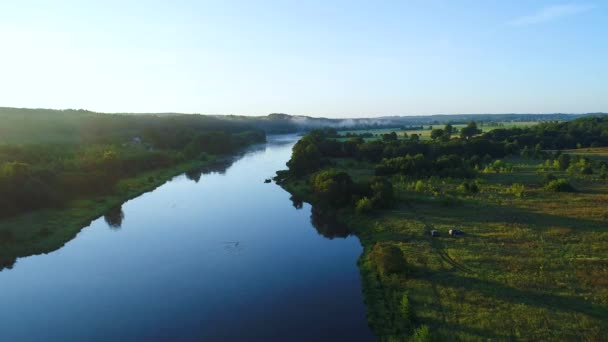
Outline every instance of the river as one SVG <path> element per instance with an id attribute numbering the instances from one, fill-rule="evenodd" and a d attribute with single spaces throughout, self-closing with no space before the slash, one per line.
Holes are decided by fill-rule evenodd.
<path id="1" fill-rule="evenodd" d="M 126 202 L 121 207 L 94 221 L 61 249 L 48 254 L 19 258 L 14 267 L 0 272 L 0 341 L 140 341 L 144 340 L 269 341 L 374 340 L 366 321 L 359 273 L 356 263 L 362 248 L 357 238 L 339 233 L 334 236 L 324 228 L 322 234 L 311 224 L 311 205 L 291 202 L 289 194 L 274 183 L 265 184 L 264 179 L 272 177 L 277 170 L 284 169 L 296 136 L 271 136 L 268 143 L 252 148 L 230 164 L 210 172 L 193 172 L 178 176 L 153 191 Z"/>

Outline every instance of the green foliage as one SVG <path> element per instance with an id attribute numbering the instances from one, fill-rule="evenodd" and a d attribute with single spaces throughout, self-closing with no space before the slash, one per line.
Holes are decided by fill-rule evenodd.
<path id="1" fill-rule="evenodd" d="M 462 128 L 460 134 L 461 138 L 469 139 L 474 136 L 481 133 L 481 130 L 477 128 L 477 124 L 473 121 L 470 121 L 466 127 Z"/>
<path id="2" fill-rule="evenodd" d="M 338 206 L 348 203 L 352 196 L 354 188 L 353 183 L 350 177 L 347 173 L 337 171 L 332 169 L 316 172 L 311 178 L 311 188 L 317 197 L 331 205 Z"/>
<path id="3" fill-rule="evenodd" d="M 0 129 L 9 142 L 16 141 L 15 133 L 29 134 L 38 133 L 30 139 L 46 143 L 0 144 L 0 218 L 12 216 L 43 208 L 58 208 L 66 205 L 73 200 L 115 193 L 117 183 L 122 179 L 133 177 L 146 171 L 172 167 L 189 160 L 200 158 L 208 153 L 217 154 L 231 153 L 242 147 L 252 143 L 265 141 L 265 133 L 258 131 L 248 131 L 249 127 L 224 120 L 196 115 L 168 117 L 100 114 L 82 111 L 56 111 L 44 112 L 31 111 L 30 115 L 19 115 L 21 110 L 7 113 L 0 107 L 0 116 L 7 120 Z M 56 139 L 58 132 L 62 132 L 67 136 L 62 140 Z"/>
<path id="4" fill-rule="evenodd" d="M 608 166 L 606 165 L 602 165 L 600 170 L 599 177 L 600 179 L 604 180 L 608 179 Z"/>
<path id="5" fill-rule="evenodd" d="M 458 191 L 464 194 L 475 194 L 479 192 L 479 187 L 476 182 L 462 182 L 457 188 Z"/>
<path id="6" fill-rule="evenodd" d="M 424 181 L 420 180 L 416 181 L 414 188 L 415 191 L 421 193 L 425 191 L 426 189 L 426 187 Z"/>
<path id="7" fill-rule="evenodd" d="M 403 274 L 406 270 L 406 265 L 403 253 L 400 248 L 391 244 L 383 243 L 376 243 L 370 253 L 370 259 L 377 268 L 380 275 L 387 276 L 393 274 Z"/>
<path id="8" fill-rule="evenodd" d="M 523 184 L 513 183 L 507 190 L 507 192 L 514 195 L 519 198 L 523 197 L 523 195 L 525 192 L 525 187 Z"/>
<path id="9" fill-rule="evenodd" d="M 555 192 L 572 192 L 576 191 L 574 187 L 569 183 L 567 179 L 558 179 L 550 181 L 544 188 L 546 191 Z"/>
<path id="10" fill-rule="evenodd" d="M 429 328 L 427 325 L 423 325 L 414 330 L 411 341 L 414 342 L 431 342 L 432 340 L 431 333 Z"/>
<path id="11" fill-rule="evenodd" d="M 372 212 L 374 207 L 373 201 L 370 198 L 366 197 L 362 197 L 362 198 L 358 200 L 355 206 L 355 211 L 356 209 L 357 214 L 363 215 L 368 214 Z"/>
<path id="12" fill-rule="evenodd" d="M 393 186 L 391 182 L 385 178 L 381 177 L 374 177 L 370 183 L 370 187 L 372 194 L 371 198 L 373 203 L 374 208 L 389 208 L 393 205 L 394 199 L 394 193 Z"/>
<path id="13" fill-rule="evenodd" d="M 570 155 L 566 154 L 562 154 L 558 157 L 557 161 L 557 165 L 560 170 L 567 170 L 570 165 Z"/>
<path id="14" fill-rule="evenodd" d="M 409 298 L 409 294 L 407 292 L 402 295 L 402 297 L 400 303 L 400 313 L 403 319 L 408 322 L 409 322 L 410 324 L 414 317 L 414 314 L 411 307 Z"/>
<path id="15" fill-rule="evenodd" d="M 398 136 L 397 136 L 396 132 L 389 132 L 391 133 L 383 134 L 382 135 L 382 140 L 385 141 L 396 141 L 398 140 Z"/>

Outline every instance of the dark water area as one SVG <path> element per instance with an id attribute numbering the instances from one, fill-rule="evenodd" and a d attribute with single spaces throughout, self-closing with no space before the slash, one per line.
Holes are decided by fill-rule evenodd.
<path id="1" fill-rule="evenodd" d="M 265 184 L 264 180 L 273 176 L 277 170 L 284 169 L 296 137 L 292 136 L 269 137 L 268 144 L 257 146 L 232 162 L 203 170 L 195 170 L 176 177 L 159 188 L 114 208 L 80 232 L 77 237 L 55 252 L 18 259 L 14 267 L 0 272 L 0 341 L 133 341 L 137 340 L 268 341 L 374 340 L 366 321 L 359 272 L 355 263 L 362 249 L 356 237 L 349 236 L 345 229 L 325 219 L 323 213 L 312 213 L 310 205 L 296 200 L 274 183 Z"/>

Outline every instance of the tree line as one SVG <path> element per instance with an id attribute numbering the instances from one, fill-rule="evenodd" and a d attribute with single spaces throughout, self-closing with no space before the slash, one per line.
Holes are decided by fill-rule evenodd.
<path id="1" fill-rule="evenodd" d="M 293 149 L 287 172 L 279 174 L 279 179 L 288 177 L 309 178 L 314 192 L 323 200 L 340 205 L 352 202 L 363 211 L 390 203 L 371 199 L 376 196 L 370 184 L 354 184 L 347 173 L 333 170 L 333 158 L 350 158 L 375 164 L 376 182 L 383 177 L 398 174 L 418 178 L 433 176 L 459 178 L 472 178 L 480 171 L 508 168 L 497 160 L 510 155 L 544 158 L 553 157 L 562 169 L 569 167 L 569 157 L 559 151 L 550 156 L 548 150 L 557 150 L 574 148 L 608 146 L 608 117 L 587 117 L 568 122 L 548 122 L 525 128 L 500 128 L 483 134 L 475 122 L 471 122 L 465 127 L 461 128 L 457 137 L 452 137 L 453 129 L 448 123 L 444 128 L 432 130 L 431 140 L 423 141 L 416 133 L 400 138 L 394 133 L 382 134 L 381 139 L 366 141 L 360 137 L 354 135 L 343 140 L 334 129 L 313 130 L 297 142 Z M 577 165 L 584 172 L 592 172 L 593 164 L 583 158 Z M 598 164 L 597 167 L 605 170 L 607 166 Z"/>
<path id="2" fill-rule="evenodd" d="M 12 125 L 22 119 L 24 126 L 3 128 L 5 132 L 17 130 L 25 134 L 46 134 L 41 136 L 11 140 L 11 134 L 3 137 L 7 142 L 0 144 L 0 219 L 37 209 L 65 206 L 70 200 L 112 193 L 117 183 L 122 179 L 136 176 L 146 171 L 171 167 L 190 160 L 203 160 L 213 155 L 229 154 L 252 143 L 265 141 L 265 133 L 245 125 L 219 122 L 212 118 L 197 116 L 179 118 L 165 117 L 107 115 L 99 116 L 85 113 L 81 116 L 89 118 L 76 123 L 61 119 L 55 121 L 27 116 L 21 118 L 11 115 Z M 64 130 L 68 136 L 58 140 L 53 135 Z M 41 126 L 49 129 L 40 132 Z"/>

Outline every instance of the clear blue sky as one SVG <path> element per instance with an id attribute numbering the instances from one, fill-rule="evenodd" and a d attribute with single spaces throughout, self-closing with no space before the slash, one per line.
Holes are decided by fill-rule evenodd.
<path id="1" fill-rule="evenodd" d="M 165 111 L 259 115 L 273 112 L 338 117 L 444 113 L 569 112 L 608 111 L 608 2 L 510 1 L 495 0 L 483 1 L 305 1 L 35 1 L 0 1 L 0 106 L 60 108 L 84 108 L 98 111 L 161 112 Z"/>

